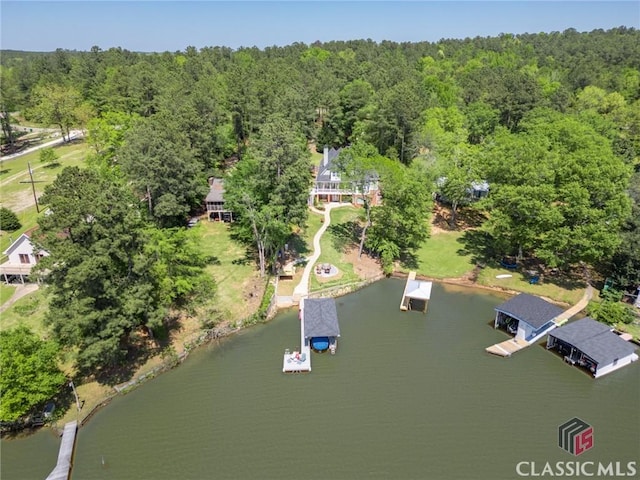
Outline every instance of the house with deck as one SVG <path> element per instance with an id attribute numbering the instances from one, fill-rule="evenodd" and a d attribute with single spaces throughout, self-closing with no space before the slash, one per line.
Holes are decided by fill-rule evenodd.
<path id="1" fill-rule="evenodd" d="M 210 190 L 205 200 L 205 204 L 208 218 L 212 221 L 220 221 L 229 222 L 233 221 L 233 213 L 225 207 L 224 194 L 224 181 L 223 179 L 211 177 L 209 181 Z"/>
<path id="2" fill-rule="evenodd" d="M 494 328 L 504 327 L 510 333 L 515 334 L 515 340 L 519 340 L 530 344 L 536 341 L 558 325 L 553 320 L 564 312 L 561 308 L 539 297 L 524 293 L 522 293 L 513 297 L 502 304 L 495 307 L 496 313 Z"/>
<path id="3" fill-rule="evenodd" d="M 572 322 L 557 329 L 550 333 L 547 342 L 547 349 L 556 350 L 568 363 L 584 368 L 597 378 L 623 367 L 639 359 L 635 352 L 638 346 L 616 334 L 611 327 L 587 317 L 579 320 Z"/>
<path id="4" fill-rule="evenodd" d="M 42 257 L 50 255 L 45 250 L 39 249 L 33 244 L 29 233 L 26 232 L 22 234 L 2 253 L 8 257 L 6 262 L 0 264 L 0 275 L 6 284 L 13 283 L 18 281 L 22 283 L 29 282 L 29 280 L 32 269 Z"/>
<path id="5" fill-rule="evenodd" d="M 348 201 L 356 205 L 363 203 L 363 195 L 368 197 L 372 205 L 376 205 L 379 201 L 379 196 L 378 175 L 373 172 L 367 176 L 364 182 L 362 192 L 360 187 L 355 182 L 343 180 L 343 175 L 339 170 L 336 161 L 341 151 L 334 148 L 325 147 L 323 151 L 323 158 L 317 170 L 316 176 L 309 197 L 309 204 L 312 205 L 315 203 L 344 202 Z"/>

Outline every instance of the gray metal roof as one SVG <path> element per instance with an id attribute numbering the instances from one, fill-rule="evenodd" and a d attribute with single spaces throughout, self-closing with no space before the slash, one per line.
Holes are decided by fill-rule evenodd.
<path id="1" fill-rule="evenodd" d="M 588 317 L 584 318 L 568 324 L 553 331 L 549 335 L 573 346 L 594 360 L 598 364 L 606 365 L 611 363 L 615 360 L 628 356 L 636 350 L 637 346 L 630 342 L 624 340 L 618 335 L 613 332 L 610 327 L 594 320 Z"/>
<path id="2" fill-rule="evenodd" d="M 552 320 L 563 312 L 561 308 L 548 302 L 542 298 L 525 293 L 521 293 L 495 308 L 496 311 L 504 313 L 513 318 L 525 322 L 535 328 L 538 328 Z"/>
<path id="3" fill-rule="evenodd" d="M 336 150 L 334 147 L 328 150 L 327 162 L 325 166 L 324 161 L 324 155 L 322 161 L 319 167 L 318 173 L 316 179 L 318 181 L 327 182 L 331 181 L 331 172 L 338 173 L 337 169 L 333 163 L 334 160 L 338 157 L 340 150 Z"/>
<path id="4" fill-rule="evenodd" d="M 217 178 L 213 178 L 210 183 L 210 190 L 206 198 L 205 202 L 224 202 L 224 180 Z"/>
<path id="5" fill-rule="evenodd" d="M 333 336 L 338 337 L 340 333 L 336 308 L 335 301 L 333 298 L 324 298 L 320 299 L 304 299 L 304 334 L 305 338 L 328 336 L 329 337 Z"/>

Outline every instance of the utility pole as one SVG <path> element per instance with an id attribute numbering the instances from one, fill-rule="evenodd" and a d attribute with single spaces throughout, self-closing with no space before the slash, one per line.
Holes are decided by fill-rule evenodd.
<path id="1" fill-rule="evenodd" d="M 80 412 L 81 408 L 78 395 L 77 394 L 77 390 L 76 392 L 75 386 L 72 380 L 69 382 L 69 386 L 71 387 L 74 394 L 77 406 L 78 412 Z"/>
<path id="2" fill-rule="evenodd" d="M 35 187 L 35 183 L 41 183 L 41 181 L 34 181 L 33 177 L 33 173 L 30 164 L 30 162 L 28 162 L 28 168 L 30 179 L 30 181 L 22 181 L 18 183 L 30 183 L 31 185 L 37 213 L 40 213 L 39 206 L 36 194 Z"/>

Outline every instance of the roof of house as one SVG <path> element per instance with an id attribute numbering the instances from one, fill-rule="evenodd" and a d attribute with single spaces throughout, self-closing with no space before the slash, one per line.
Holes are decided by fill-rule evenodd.
<path id="1" fill-rule="evenodd" d="M 30 243 L 30 238 L 26 231 L 25 233 L 23 233 L 13 242 L 11 244 L 3 253 L 5 255 L 9 255 L 15 251 L 24 241 L 29 241 Z"/>
<path id="2" fill-rule="evenodd" d="M 323 298 L 319 299 L 304 299 L 304 332 L 305 338 L 320 337 L 326 336 L 329 337 L 334 336 L 336 337 L 340 335 L 336 306 L 334 298 Z"/>
<path id="3" fill-rule="evenodd" d="M 210 190 L 206 198 L 205 202 L 224 202 L 224 179 L 214 178 L 210 182 Z"/>
<path id="4" fill-rule="evenodd" d="M 337 172 L 334 165 L 333 166 L 333 162 L 338 156 L 340 151 L 332 147 L 328 151 L 328 155 L 326 165 L 324 161 L 324 157 L 319 167 L 318 172 L 316 179 L 318 181 L 322 181 L 326 182 L 331 181 L 331 171 Z"/>
<path id="5" fill-rule="evenodd" d="M 594 360 L 596 363 L 606 365 L 611 363 L 615 360 L 625 357 L 633 353 L 637 349 L 636 345 L 623 339 L 612 331 L 610 327 L 594 320 L 588 317 L 584 318 L 568 324 L 553 331 L 549 335 L 573 346 Z"/>
<path id="6" fill-rule="evenodd" d="M 432 282 L 415 280 L 408 280 L 408 284 L 406 290 L 406 296 L 411 298 L 415 298 L 425 300 L 429 300 L 430 298 L 432 287 Z"/>
<path id="7" fill-rule="evenodd" d="M 525 293 L 521 293 L 500 305 L 494 308 L 496 311 L 504 313 L 513 318 L 525 322 L 535 328 L 541 327 L 562 313 L 564 311 L 559 307 L 554 305 L 539 297 Z"/>

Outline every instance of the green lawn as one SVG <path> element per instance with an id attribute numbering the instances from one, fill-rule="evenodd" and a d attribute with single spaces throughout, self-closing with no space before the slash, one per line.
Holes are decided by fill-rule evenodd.
<path id="1" fill-rule="evenodd" d="M 416 258 L 418 265 L 416 269 L 406 265 L 401 266 L 405 270 L 415 270 L 418 274 L 433 278 L 447 278 L 460 277 L 474 269 L 471 256 L 458 253 L 464 247 L 460 241 L 463 232 L 442 232 L 429 238 L 416 253 Z"/>
<path id="2" fill-rule="evenodd" d="M 64 167 L 82 165 L 88 148 L 84 142 L 75 144 L 56 147 L 56 151 L 60 157 L 58 165 L 52 167 L 39 163 L 39 152 L 35 152 L 7 161 L 3 161 L 0 165 L 0 205 L 13 210 L 17 215 L 22 225 L 21 229 L 12 233 L 0 232 L 0 252 L 5 250 L 21 233 L 36 226 L 38 217 L 33 200 L 32 186 L 28 183 L 19 183 L 29 180 L 28 165 L 29 161 L 33 170 L 34 181 L 38 182 L 35 186 L 37 197 L 42 194 L 45 186 L 51 183 Z"/>
<path id="3" fill-rule="evenodd" d="M 348 222 L 357 220 L 359 214 L 359 210 L 353 207 L 343 207 L 331 210 L 331 223 L 329 228 L 325 232 L 320 241 L 321 253 L 317 263 L 329 263 L 335 265 L 341 273 L 333 280 L 320 283 L 312 273 L 310 283 L 310 290 L 315 291 L 320 289 L 338 285 L 351 283 L 360 280 L 355 272 L 351 263 L 347 263 L 344 258 L 344 247 L 346 246 L 339 236 L 333 233 L 332 227 L 337 227 Z"/>
<path id="4" fill-rule="evenodd" d="M 252 313 L 246 307 L 245 297 L 247 293 L 245 288 L 248 281 L 259 275 L 253 258 L 246 258 L 246 247 L 230 238 L 229 224 L 222 222 L 210 222 L 205 220 L 199 223 L 196 227 L 202 235 L 201 247 L 204 253 L 214 257 L 213 264 L 206 268 L 213 277 L 217 285 L 217 291 L 215 297 L 215 305 L 218 310 L 235 319 L 241 319 Z"/>
<path id="5" fill-rule="evenodd" d="M 26 325 L 35 333 L 42 337 L 48 336 L 48 331 L 44 324 L 44 318 L 48 308 L 48 301 L 42 288 L 20 299 L 0 315 L 0 330 L 4 331 L 22 324 Z"/>
<path id="6" fill-rule="evenodd" d="M 15 291 L 16 287 L 12 285 L 7 285 L 3 283 L 0 283 L 0 305 L 2 305 L 8 300 L 9 300 Z"/>
<path id="7" fill-rule="evenodd" d="M 569 284 L 559 279 L 544 279 L 542 283 L 534 284 L 529 284 L 529 276 L 519 271 L 510 270 L 503 268 L 487 266 L 481 269 L 478 276 L 477 283 L 481 285 L 492 287 L 496 287 L 528 293 L 549 298 L 561 302 L 569 304 L 576 304 L 584 294 L 586 286 L 584 283 L 574 284 Z M 496 278 L 497 275 L 504 275 L 509 274 L 513 277 L 505 278 Z"/>

